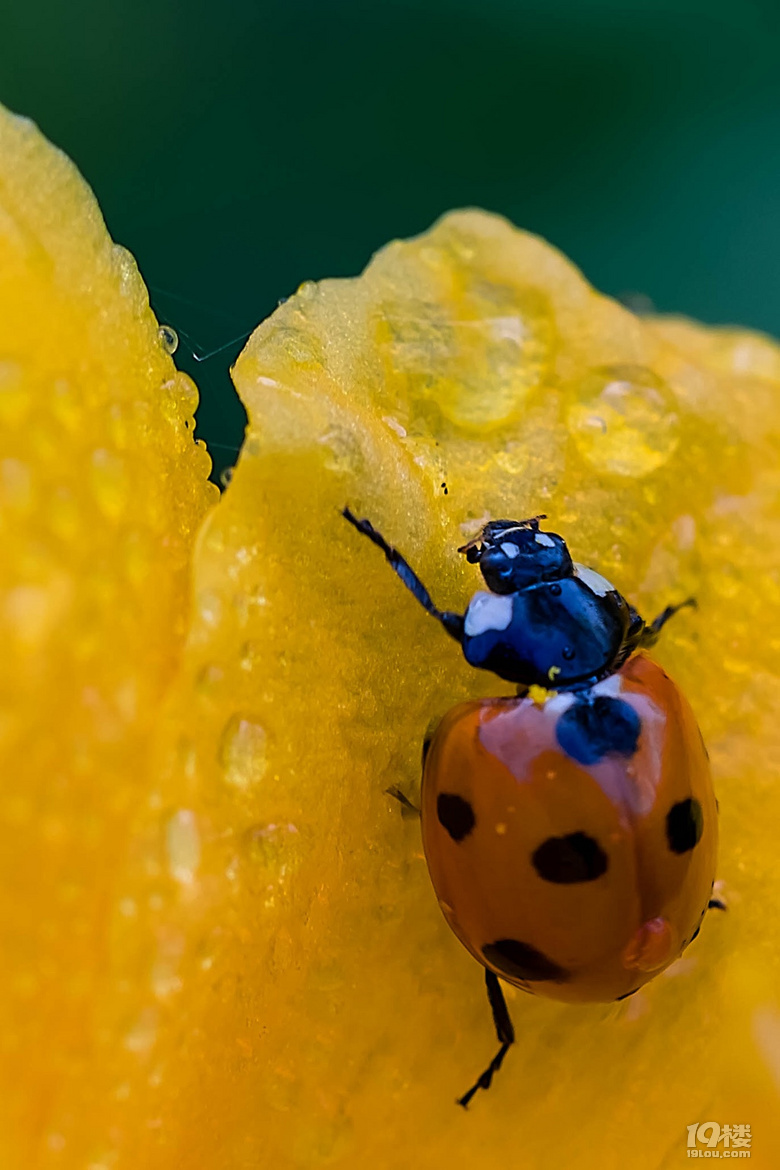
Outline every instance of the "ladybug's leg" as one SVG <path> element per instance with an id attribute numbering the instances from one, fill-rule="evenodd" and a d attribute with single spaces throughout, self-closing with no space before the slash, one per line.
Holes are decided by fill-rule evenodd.
<path id="1" fill-rule="evenodd" d="M 396 786 L 392 786 L 385 790 L 386 794 L 391 796 L 400 803 L 402 816 L 410 816 L 414 815 L 418 817 L 421 815 L 421 810 L 409 800 L 407 796 Z"/>
<path id="2" fill-rule="evenodd" d="M 696 598 L 691 597 L 677 605 L 667 606 L 641 633 L 638 642 L 638 647 L 649 647 L 655 644 L 663 627 L 678 611 L 686 607 L 697 608 Z"/>
<path id="3" fill-rule="evenodd" d="M 475 1083 L 456 1103 L 467 1109 L 471 1100 L 479 1089 L 487 1090 L 490 1086 L 494 1075 L 500 1068 L 508 1050 L 515 1040 L 514 1030 L 498 978 L 492 971 L 485 969 L 485 975 L 487 992 L 498 1039 L 501 1047 L 488 1066 L 479 1077 Z"/>
<path id="4" fill-rule="evenodd" d="M 386 794 L 390 795 L 400 803 L 402 807 L 401 811 L 403 817 L 413 816 L 421 817 L 421 809 L 410 801 L 409 799 L 398 786 L 394 785 L 385 790 Z M 421 765 L 424 769 L 426 759 L 439 719 L 433 719 L 430 724 L 423 740 Z"/>
<path id="5" fill-rule="evenodd" d="M 462 615 L 447 611 L 440 611 L 434 604 L 426 588 L 400 553 L 386 541 L 367 519 L 358 520 L 346 506 L 342 513 L 346 520 L 362 534 L 367 537 L 382 550 L 389 564 L 424 609 L 439 621 L 450 635 L 460 643 L 463 639 L 463 631 L 464 619 Z"/>

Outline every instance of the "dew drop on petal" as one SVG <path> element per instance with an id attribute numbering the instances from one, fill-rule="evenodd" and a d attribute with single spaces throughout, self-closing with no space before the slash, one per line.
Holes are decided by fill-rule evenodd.
<path id="1" fill-rule="evenodd" d="M 173 355 L 177 350 L 179 343 L 179 338 L 177 333 L 170 325 L 161 325 L 158 330 L 158 336 L 161 344 L 168 354 Z"/>
<path id="2" fill-rule="evenodd" d="M 221 737 L 219 754 L 226 781 L 233 786 L 244 789 L 248 788 L 262 779 L 267 768 L 267 737 L 265 729 L 257 719 L 251 716 L 242 714 L 234 714 L 227 723 Z"/>
<path id="3" fill-rule="evenodd" d="M 241 646 L 239 654 L 239 663 L 242 670 L 247 672 L 251 672 L 262 662 L 263 650 L 262 646 L 259 642 L 248 640 Z"/>
<path id="4" fill-rule="evenodd" d="M 201 846 L 196 817 L 192 810 L 180 809 L 170 817 L 166 827 L 166 847 L 170 872 L 174 879 L 187 885 L 193 881 L 200 862 Z"/>
<path id="5" fill-rule="evenodd" d="M 606 367 L 592 371 L 576 386 L 567 414 L 568 428 L 581 454 L 596 468 L 611 474 L 636 477 L 644 476 L 662 466 L 674 452 L 679 440 L 679 421 L 675 397 L 666 383 L 652 371 L 642 366 L 623 365 Z"/>
<path id="6" fill-rule="evenodd" d="M 341 427 L 334 427 L 319 437 L 319 443 L 327 449 L 325 465 L 328 470 L 342 473 L 359 474 L 363 468 L 364 460 L 363 453 L 358 438 L 348 429 Z"/>

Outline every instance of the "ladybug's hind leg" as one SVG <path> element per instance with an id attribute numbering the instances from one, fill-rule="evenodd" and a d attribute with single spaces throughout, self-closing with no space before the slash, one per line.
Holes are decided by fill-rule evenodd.
<path id="1" fill-rule="evenodd" d="M 403 792 L 396 786 L 392 786 L 384 791 L 400 803 L 402 816 L 420 816 L 421 812 L 420 808 L 413 804 Z"/>
<path id="2" fill-rule="evenodd" d="M 493 1059 L 474 1084 L 456 1103 L 467 1109 L 471 1100 L 479 1089 L 487 1090 L 491 1085 L 494 1074 L 498 1072 L 509 1048 L 515 1041 L 514 1030 L 498 978 L 492 971 L 485 969 L 486 988 L 498 1039 L 501 1046 Z"/>
<path id="3" fill-rule="evenodd" d="M 707 905 L 707 910 L 713 910 L 728 911 L 728 904 L 720 895 L 720 890 L 723 885 L 723 881 L 713 881 L 709 899 Z M 719 812 L 719 803 L 716 798 L 716 807 Z"/>
<path id="4" fill-rule="evenodd" d="M 410 800 L 398 786 L 394 785 L 385 790 L 386 794 L 391 796 L 400 803 L 402 817 L 421 816 L 421 809 Z M 422 745 L 421 762 L 423 769 L 434 734 L 439 723 L 439 719 L 433 719 L 429 725 L 424 737 Z"/>
<path id="5" fill-rule="evenodd" d="M 667 606 L 641 633 L 638 642 L 639 648 L 648 648 L 654 645 L 658 639 L 661 631 L 666 624 L 677 612 L 686 607 L 697 608 L 697 601 L 691 596 L 681 603 Z"/>

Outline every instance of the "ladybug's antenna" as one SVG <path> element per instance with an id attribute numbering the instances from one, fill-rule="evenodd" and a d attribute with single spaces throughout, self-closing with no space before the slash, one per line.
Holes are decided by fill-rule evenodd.
<path id="1" fill-rule="evenodd" d="M 458 642 L 462 644 L 464 620 L 463 616 L 449 611 L 440 611 L 434 604 L 426 588 L 405 559 L 394 547 L 389 544 L 367 519 L 358 520 L 346 506 L 341 513 L 349 523 L 381 549 L 391 567 L 407 588 L 428 613 L 439 621 L 447 632 Z"/>

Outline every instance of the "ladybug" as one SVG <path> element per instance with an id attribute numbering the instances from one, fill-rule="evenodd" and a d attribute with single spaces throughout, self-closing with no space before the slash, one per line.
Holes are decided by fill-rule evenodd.
<path id="1" fill-rule="evenodd" d="M 476 592 L 463 615 L 437 609 L 428 592 L 401 554 L 365 519 L 359 520 L 345 507 L 343 517 L 382 550 L 388 562 L 420 604 L 458 641 L 468 662 L 517 685 L 517 697 L 494 697 L 462 703 L 447 713 L 424 748 L 421 819 L 424 850 L 432 883 L 446 921 L 465 947 L 485 968 L 486 988 L 500 1047 L 494 1059 L 458 1103 L 466 1108 L 478 1089 L 488 1089 L 515 1037 L 499 978 L 526 992 L 566 1002 L 605 1002 L 626 999 L 673 962 L 696 936 L 707 908 L 726 908 L 712 896 L 717 852 L 717 812 L 706 748 L 688 702 L 661 667 L 645 654 L 672 615 L 695 600 L 669 606 L 649 625 L 603 575 L 573 561 L 563 537 L 541 529 L 542 516 L 520 521 L 492 520 L 460 552 L 480 568 L 487 589 Z M 397 789 L 390 792 L 413 808 Z"/>

